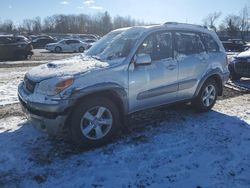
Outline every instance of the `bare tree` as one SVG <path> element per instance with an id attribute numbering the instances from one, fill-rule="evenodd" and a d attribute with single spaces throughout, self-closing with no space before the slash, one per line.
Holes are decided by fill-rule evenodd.
<path id="1" fill-rule="evenodd" d="M 12 31 L 13 31 L 15 27 L 13 21 L 11 20 L 5 20 L 1 25 L 0 31 L 8 33 L 12 33 Z"/>
<path id="2" fill-rule="evenodd" d="M 40 34 L 42 29 L 41 18 L 40 17 L 37 17 L 33 19 L 33 23 L 32 28 L 33 33 L 38 34 L 39 32 Z"/>
<path id="3" fill-rule="evenodd" d="M 241 37 L 244 41 L 246 35 L 248 35 L 250 27 L 249 16 L 249 10 L 247 6 L 245 6 L 240 12 L 240 16 L 241 22 L 240 27 Z"/>
<path id="4" fill-rule="evenodd" d="M 29 33 L 33 32 L 32 31 L 33 25 L 33 21 L 30 19 L 27 19 L 23 20 L 23 22 L 22 27 Z"/>
<path id="5" fill-rule="evenodd" d="M 223 27 L 224 29 L 230 37 L 238 37 L 238 33 L 240 32 L 241 22 L 241 20 L 240 16 L 232 14 L 229 15 L 225 18 L 220 26 L 221 30 Z"/>
<path id="6" fill-rule="evenodd" d="M 203 19 L 203 24 L 209 28 L 213 29 L 215 32 L 217 29 L 215 25 L 217 20 L 221 17 L 222 13 L 220 12 L 213 12 L 215 13 L 210 13 L 208 16 Z"/>

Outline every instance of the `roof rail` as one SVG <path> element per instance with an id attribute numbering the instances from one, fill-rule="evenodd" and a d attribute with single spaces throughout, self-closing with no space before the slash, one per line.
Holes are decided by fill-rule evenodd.
<path id="1" fill-rule="evenodd" d="M 167 22 L 163 24 L 166 25 L 183 25 L 197 27 L 202 28 L 206 28 L 207 30 L 207 27 L 205 26 L 194 24 L 185 23 L 173 22 Z"/>

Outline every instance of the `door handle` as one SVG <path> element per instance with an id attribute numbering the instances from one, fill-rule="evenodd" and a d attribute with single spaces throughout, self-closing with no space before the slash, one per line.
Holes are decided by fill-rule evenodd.
<path id="1" fill-rule="evenodd" d="M 174 70 L 176 66 L 176 65 L 171 64 L 165 67 L 169 70 Z"/>

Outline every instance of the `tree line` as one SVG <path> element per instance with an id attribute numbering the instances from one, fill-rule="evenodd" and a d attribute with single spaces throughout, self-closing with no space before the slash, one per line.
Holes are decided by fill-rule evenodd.
<path id="1" fill-rule="evenodd" d="M 129 16 L 125 17 L 120 16 L 116 16 L 112 18 L 108 12 L 98 13 L 94 15 L 78 14 L 80 15 L 70 15 L 58 14 L 46 17 L 47 18 L 42 19 L 38 17 L 31 19 L 26 19 L 21 22 L 21 24 L 14 24 L 12 20 L 8 20 L 0 21 L 0 32 L 5 33 L 25 33 L 29 34 L 52 33 L 70 33 L 74 34 L 75 33 L 94 34 L 103 35 L 114 29 L 125 27 L 129 27 L 137 25 L 145 25 L 144 21 L 137 20 L 130 17 Z"/>
<path id="2" fill-rule="evenodd" d="M 203 21 L 204 26 L 206 26 L 211 29 L 215 30 L 217 32 L 222 36 L 227 36 L 233 38 L 242 38 L 243 40 L 248 39 L 249 39 L 250 23 L 249 12 L 249 8 L 246 6 L 240 10 L 238 14 L 230 14 L 221 19 L 223 13 L 219 12 L 215 12 L 211 13 L 204 18 Z M 216 23 L 219 21 L 220 19 L 220 23 Z"/>
<path id="3" fill-rule="evenodd" d="M 119 16 L 111 17 L 107 11 L 102 13 L 98 13 L 94 15 L 81 14 L 77 15 L 70 15 L 58 14 L 46 17 L 47 18 L 42 19 L 38 17 L 31 19 L 27 19 L 23 20 L 20 24 L 14 24 L 12 20 L 8 20 L 0 21 L 0 32 L 5 33 L 25 33 L 29 34 L 52 33 L 72 33 L 72 34 L 76 33 L 97 34 L 102 36 L 103 35 L 114 29 L 125 27 L 129 27 L 137 25 L 145 25 L 144 21 L 137 20 L 130 17 L 129 16 L 125 17 Z M 211 13 L 205 17 L 202 21 L 204 26 L 214 30 L 221 35 L 236 38 L 242 38 L 243 40 L 246 38 L 250 39 L 250 27 L 249 8 L 246 6 L 240 10 L 238 14 L 230 14 L 225 16 L 224 19 L 221 19 L 223 13 L 219 12 L 215 12 Z"/>

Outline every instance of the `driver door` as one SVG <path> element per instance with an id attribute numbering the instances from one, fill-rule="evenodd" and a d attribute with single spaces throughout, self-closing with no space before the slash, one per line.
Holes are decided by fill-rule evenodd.
<path id="1" fill-rule="evenodd" d="M 146 54 L 150 55 L 151 59 L 151 64 L 145 65 L 136 65 L 136 61 L 130 65 L 129 70 L 129 108 L 130 112 L 165 104 L 170 103 L 175 101 L 177 96 L 178 85 L 177 80 L 178 68 L 176 60 L 173 57 L 173 34 L 168 31 L 160 32 L 154 33 L 148 36 L 140 46 L 136 53 L 137 58 L 139 54 Z"/>

